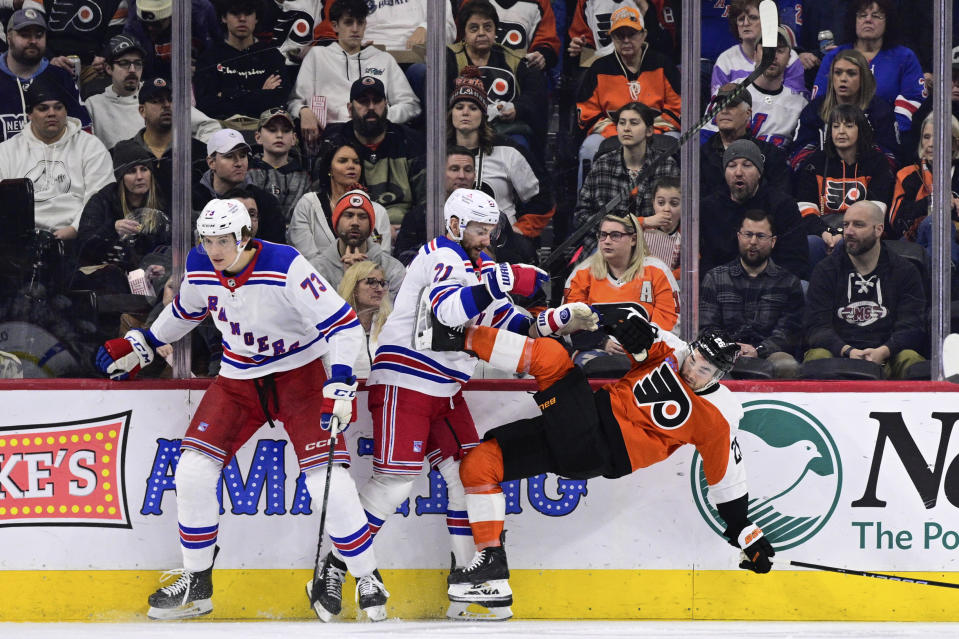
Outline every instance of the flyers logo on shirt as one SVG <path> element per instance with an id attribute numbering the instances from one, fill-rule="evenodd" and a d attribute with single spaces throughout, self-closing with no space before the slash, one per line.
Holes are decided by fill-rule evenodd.
<path id="1" fill-rule="evenodd" d="M 652 419 L 656 426 L 665 430 L 674 430 L 683 426 L 689 418 L 691 414 L 692 403 L 683 385 L 667 362 L 663 362 L 661 365 L 636 382 L 633 388 L 633 393 L 638 406 L 649 406 Z"/>

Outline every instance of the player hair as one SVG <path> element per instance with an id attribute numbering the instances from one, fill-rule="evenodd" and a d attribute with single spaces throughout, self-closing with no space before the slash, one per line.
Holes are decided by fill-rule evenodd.
<path id="1" fill-rule="evenodd" d="M 338 21 L 345 16 L 349 16 L 358 19 L 366 20 L 369 14 L 369 7 L 366 0 L 335 0 L 329 12 L 329 19 L 331 22 Z"/>
<path id="2" fill-rule="evenodd" d="M 635 234 L 636 244 L 633 248 L 626 270 L 620 280 L 624 282 L 629 282 L 643 275 L 643 263 L 649 251 L 638 219 L 633 215 L 622 216 L 611 214 L 604 216 L 596 228 L 601 228 L 603 222 L 609 221 L 621 224 L 627 231 Z M 597 279 L 605 279 L 609 274 L 608 264 L 599 249 L 589 258 L 588 264 L 592 275 Z"/>
<path id="3" fill-rule="evenodd" d="M 356 289 L 360 281 L 368 277 L 374 270 L 378 270 L 385 274 L 385 270 L 377 263 L 369 260 L 365 260 L 354 264 L 345 271 L 337 291 L 340 296 L 356 311 Z M 370 339 L 377 338 L 393 308 L 390 299 L 389 290 L 384 295 L 379 307 L 376 311 L 370 332 Z"/>
<path id="4" fill-rule="evenodd" d="M 857 134 L 856 153 L 857 161 L 861 161 L 872 148 L 873 142 L 873 133 L 871 125 L 860 108 L 850 104 L 840 104 L 833 108 L 826 123 L 826 136 L 824 147 L 827 156 L 838 157 L 838 153 L 834 144 L 831 133 L 833 124 L 838 122 L 855 124 L 858 130 Z"/>
<path id="5" fill-rule="evenodd" d="M 651 194 L 654 198 L 658 191 L 664 189 L 670 189 L 681 190 L 681 184 L 679 176 L 665 175 L 658 178 L 653 184 L 651 190 Z"/>
<path id="6" fill-rule="evenodd" d="M 481 109 L 482 116 L 478 131 L 479 149 L 485 154 L 491 153 L 494 145 L 494 141 L 495 133 L 488 120 L 487 113 Z M 466 148 L 456 144 L 456 131 L 453 125 L 452 117 L 453 105 L 447 109 L 447 146 L 459 146 L 459 148 Z M 471 150 L 469 155 L 475 155 Z"/>
<path id="7" fill-rule="evenodd" d="M 934 120 L 934 112 L 930 112 L 923 120 L 919 129 L 919 138 L 917 145 L 916 152 L 921 162 L 922 154 L 922 131 L 927 125 L 932 125 Z M 954 142 L 959 138 L 959 120 L 953 115 L 951 115 L 951 136 Z M 952 159 L 959 159 L 959 151 L 953 151 L 952 155 Z"/>
<path id="8" fill-rule="evenodd" d="M 773 214 L 761 209 L 749 209 L 744 213 L 743 220 L 748 219 L 755 222 L 768 221 L 771 230 L 771 234 L 775 236 L 777 232 L 775 221 Z M 740 230 L 742 227 L 742 221 L 740 224 Z"/>
<path id="9" fill-rule="evenodd" d="M 729 24 L 730 30 L 733 36 L 737 41 L 741 41 L 739 35 L 739 31 L 737 22 L 739 15 L 744 14 L 749 7 L 754 7 L 758 8 L 761 0 L 734 0 L 729 6 L 727 19 Z"/>
<path id="10" fill-rule="evenodd" d="M 487 0 L 473 0 L 464 3 L 457 14 L 457 25 L 458 31 L 465 34 L 465 26 L 470 17 L 477 15 L 492 20 L 495 28 L 499 28 L 499 18 L 495 7 Z"/>
<path id="11" fill-rule="evenodd" d="M 882 38 L 881 50 L 885 50 L 897 45 L 899 41 L 899 28 L 896 7 L 892 0 L 853 0 L 847 7 L 847 11 L 843 21 L 843 41 L 839 44 L 855 44 L 857 39 L 856 30 L 856 14 L 869 8 L 873 3 L 886 15 L 885 28 Z"/>
<path id="12" fill-rule="evenodd" d="M 860 77 L 860 87 L 858 104 L 859 108 L 865 112 L 868 108 L 876 92 L 876 81 L 868 62 L 862 54 L 854 49 L 847 49 L 838 53 L 834 58 L 830 66 L 827 89 L 819 114 L 822 120 L 826 121 L 831 111 L 838 103 L 832 78 L 836 63 L 841 60 L 854 64 L 859 69 Z"/>

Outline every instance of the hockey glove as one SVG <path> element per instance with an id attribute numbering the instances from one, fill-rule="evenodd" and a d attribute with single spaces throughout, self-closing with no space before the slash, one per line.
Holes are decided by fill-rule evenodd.
<path id="1" fill-rule="evenodd" d="M 354 407 L 357 384 L 355 376 L 331 378 L 323 385 L 323 401 L 321 405 L 321 427 L 332 435 L 344 432 L 349 426 L 355 411 Z"/>
<path id="2" fill-rule="evenodd" d="M 505 263 L 500 264 L 492 263 L 483 267 L 482 272 L 483 281 L 488 291 L 494 300 L 502 299 L 506 297 L 507 293 L 513 289 L 515 283 L 515 279 L 512 268 L 509 264 Z"/>
<path id="3" fill-rule="evenodd" d="M 544 337 L 554 335 L 566 335 L 580 330 L 595 331 L 598 326 L 598 315 L 587 305 L 581 302 L 576 302 L 562 305 L 554 309 L 547 309 L 538 314 L 536 318 L 536 329 L 539 336 Z"/>
<path id="4" fill-rule="evenodd" d="M 622 303 L 594 305 L 594 309 L 599 313 L 601 326 L 606 333 L 620 343 L 627 352 L 631 354 L 636 361 L 640 362 L 646 359 L 648 349 L 654 342 L 658 333 L 658 328 L 650 322 L 648 314 L 644 308 L 638 303 Z"/>
<path id="5" fill-rule="evenodd" d="M 109 376 L 114 381 L 134 379 L 141 369 L 153 362 L 155 354 L 147 335 L 143 330 L 134 329 L 127 332 L 124 337 L 108 340 L 98 350 L 95 361 L 98 369 Z"/>
<path id="6" fill-rule="evenodd" d="M 532 297 L 545 283 L 549 281 L 549 276 L 547 272 L 535 266 L 524 264 L 509 264 L 514 280 L 512 291 L 516 295 L 524 297 Z"/>
<path id="7" fill-rule="evenodd" d="M 737 541 L 745 556 L 740 564 L 739 568 L 753 571 L 762 574 L 769 573 L 772 565 L 769 558 L 776 554 L 768 539 L 764 537 L 762 529 L 754 524 L 750 524 L 740 532 Z"/>

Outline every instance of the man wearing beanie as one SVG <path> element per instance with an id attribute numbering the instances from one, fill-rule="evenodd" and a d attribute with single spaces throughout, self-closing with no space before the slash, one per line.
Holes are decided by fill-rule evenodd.
<path id="1" fill-rule="evenodd" d="M 716 191 L 703 193 L 700 204 L 700 276 L 717 266 L 735 259 L 739 253 L 736 235 L 746 211 L 757 208 L 773 215 L 778 240 L 771 254 L 775 262 L 801 279 L 808 279 L 808 246 L 797 203 L 791 196 L 761 180 L 765 165 L 765 159 L 758 146 L 750 140 L 735 140 L 723 152 L 724 182 Z"/>
<path id="2" fill-rule="evenodd" d="M 32 180 L 34 186 L 35 220 L 37 228 L 51 232 L 59 239 L 74 239 L 77 235 L 81 214 L 86 203 L 101 188 L 114 181 L 111 158 L 103 144 L 96 138 L 83 132 L 79 120 L 68 116 L 66 104 L 70 97 L 58 82 L 36 79 L 24 97 L 30 124 L 20 134 L 0 145 L 0 180 L 26 177 Z"/>
<path id="3" fill-rule="evenodd" d="M 346 270 L 356 262 L 367 260 L 375 262 L 382 270 L 387 280 L 391 302 L 395 298 L 406 273 L 404 265 L 383 250 L 378 242 L 369 241 L 376 220 L 375 211 L 369 195 L 362 188 L 355 188 L 342 195 L 334 207 L 332 215 L 332 226 L 337 238 L 336 242 L 331 244 L 319 255 L 316 265 L 317 270 L 337 289 Z"/>

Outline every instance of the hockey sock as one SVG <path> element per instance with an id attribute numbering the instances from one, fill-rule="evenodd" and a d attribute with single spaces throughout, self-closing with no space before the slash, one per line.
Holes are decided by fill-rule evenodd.
<path id="1" fill-rule="evenodd" d="M 415 476 L 399 475 L 391 475 L 374 471 L 370 479 L 360 491 L 359 498 L 368 520 L 371 534 L 375 536 L 388 518 L 410 494 Z"/>
<path id="2" fill-rule="evenodd" d="M 217 537 L 220 506 L 217 497 L 217 484 L 220 480 L 222 465 L 218 461 L 192 450 L 187 449 L 181 452 L 175 473 L 176 495 L 180 539 L 183 558 L 183 568 L 196 573 L 212 566 Z"/>
<path id="3" fill-rule="evenodd" d="M 474 544 L 468 518 L 465 491 L 460 476 L 460 463 L 452 458 L 446 458 L 438 464 L 437 468 L 445 480 L 447 487 L 447 507 L 446 520 L 449 533 L 452 552 L 457 566 L 461 567 L 467 565 L 474 555 Z"/>
<path id="4" fill-rule="evenodd" d="M 326 530 L 330 537 L 337 555 L 343 559 L 352 575 L 357 578 L 371 574 L 376 567 L 375 555 L 372 548 L 372 538 L 366 516 L 360 503 L 355 484 L 348 470 L 340 464 L 334 464 L 331 474 L 331 483 L 327 505 Z M 322 498 L 325 486 L 326 468 L 322 467 L 308 471 L 305 482 L 313 500 L 314 512 L 322 507 Z"/>
<path id="5" fill-rule="evenodd" d="M 499 483 L 503 477 L 503 459 L 501 450 L 496 440 L 487 440 L 471 451 L 460 463 L 460 474 L 466 495 L 465 501 L 476 550 L 481 550 L 487 547 L 501 545 L 500 537 L 504 527 L 505 513 L 505 498 Z"/>
<path id="6" fill-rule="evenodd" d="M 531 339 L 505 330 L 482 326 L 467 328 L 465 339 L 465 350 L 472 352 L 498 369 L 532 374 L 536 379 L 540 390 L 545 389 L 563 377 L 574 366 L 562 345 L 554 339 L 547 338 Z"/>

